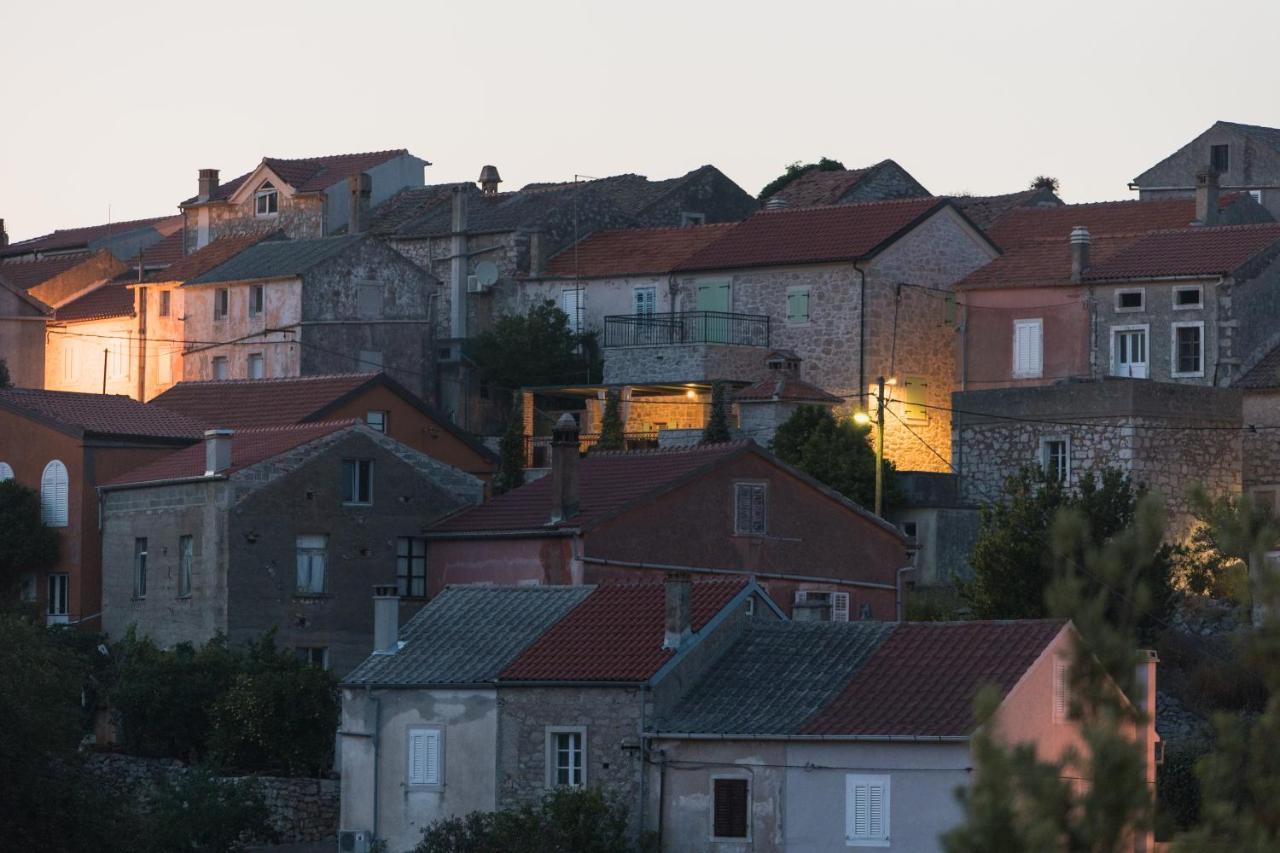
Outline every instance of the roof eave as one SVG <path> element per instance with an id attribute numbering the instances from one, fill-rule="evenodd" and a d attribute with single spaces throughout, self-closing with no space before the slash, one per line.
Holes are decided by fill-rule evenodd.
<path id="1" fill-rule="evenodd" d="M 574 536 L 582 531 L 577 527 L 566 527 L 564 528 L 544 528 L 499 530 L 463 531 L 441 531 L 433 532 L 429 530 L 421 534 L 423 538 L 435 540 L 467 539 L 548 538 Z"/>
<path id="2" fill-rule="evenodd" d="M 827 742 L 831 741 L 889 743 L 967 743 L 973 735 L 888 735 L 856 734 L 784 734 L 678 732 L 650 731 L 645 733 L 645 737 L 652 737 L 687 740 L 717 740 L 721 741 L 744 740 L 774 740 Z"/>

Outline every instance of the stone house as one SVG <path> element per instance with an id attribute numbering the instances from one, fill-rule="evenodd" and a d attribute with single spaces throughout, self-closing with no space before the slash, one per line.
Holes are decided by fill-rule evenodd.
<path id="1" fill-rule="evenodd" d="M 291 377 L 383 369 L 402 384 L 429 398 L 435 395 L 427 368 L 431 362 L 433 298 L 440 292 L 438 283 L 414 264 L 376 240 L 360 235 L 316 239 L 264 240 L 245 249 L 218 266 L 183 282 L 184 328 L 183 379 L 187 381 Z"/>
<path id="2" fill-rule="evenodd" d="M 1078 636 L 1070 623 L 1056 620 L 954 623 L 815 623 L 751 620 L 679 702 L 645 721 L 648 791 L 659 804 L 645 810 L 656 816 L 661 849 L 675 853 L 699 851 L 838 851 L 868 847 L 924 853 L 943 850 L 939 836 L 964 819 L 955 791 L 972 783 L 973 696 L 985 685 L 995 686 L 1002 697 L 993 724 L 1001 742 L 1033 746 L 1038 759 L 1051 762 L 1085 746 L 1083 727 L 1068 717 L 1070 686 L 1067 675 Z M 1131 728 L 1130 735 L 1144 746 L 1146 779 L 1154 797 L 1158 735 L 1155 730 L 1155 655 L 1139 667 L 1135 701 L 1152 722 Z M 1135 851 L 1152 849 L 1148 833 L 1135 839 Z"/>
<path id="3" fill-rule="evenodd" d="M 10 283 L 0 274 L 0 359 L 5 363 L 11 385 L 16 387 L 41 388 L 44 382 L 45 323 L 52 310 L 49 306 L 20 287 Z"/>
<path id="4" fill-rule="evenodd" d="M 177 412 L 210 427 L 241 429 L 355 419 L 409 447 L 487 482 L 496 468 L 496 455 L 384 372 L 337 374 L 276 379 L 252 379 L 178 383 L 152 401 L 157 406 Z"/>
<path id="5" fill-rule="evenodd" d="M 1216 172 L 1224 189 L 1249 194 L 1274 215 L 1280 216 L 1280 129 L 1217 120 L 1212 126 L 1132 180 L 1128 188 L 1139 191 L 1139 198 L 1144 200 L 1174 197 L 1191 197 L 1195 192 L 1198 175 L 1206 170 Z"/>
<path id="6" fill-rule="evenodd" d="M 1233 385 L 1241 395 L 1243 429 L 1241 433 L 1242 489 L 1263 506 L 1280 512 L 1280 345 L 1260 360 Z"/>
<path id="7" fill-rule="evenodd" d="M 483 483 L 362 424 L 350 420 L 204 432 L 204 442 L 143 465 L 102 484 L 103 630 L 117 638 L 131 627 L 165 647 L 182 642 L 203 643 L 222 632 L 234 643 L 248 642 L 275 628 L 277 643 L 342 676 L 363 659 L 372 646 L 373 626 L 368 594 L 375 585 L 399 586 L 407 613 L 421 605 L 424 593 L 421 531 L 433 521 L 483 499 Z"/>
<path id="8" fill-rule="evenodd" d="M 802 174 L 764 200 L 765 205 L 796 207 L 843 204 L 931 196 L 930 192 L 895 161 L 887 159 L 867 167 L 826 171 L 814 169 Z"/>
<path id="9" fill-rule="evenodd" d="M 292 239 L 313 239 L 362 231 L 368 211 L 403 189 L 423 186 L 425 167 L 431 164 L 402 149 L 386 151 L 293 159 L 266 157 L 250 172 L 221 184 L 218 169 L 200 169 L 197 195 L 180 203 L 186 255 L 224 236 L 281 231 Z"/>
<path id="10" fill-rule="evenodd" d="M 340 747 L 343 775 L 341 828 L 347 832 L 365 832 L 399 850 L 415 844 L 425 826 L 438 819 L 535 802 L 547 791 L 560 786 L 602 787 L 628 803 L 633 833 L 656 824 L 655 798 L 646 791 L 644 727 L 656 712 L 669 708 L 750 622 L 781 619 L 781 613 L 758 586 L 745 578 L 690 581 L 686 576 L 669 576 L 666 581 L 614 582 L 597 585 L 512 587 L 450 586 L 398 631 L 389 626 L 378 649 L 343 681 Z M 387 615 L 394 613 L 394 599 L 382 599 Z"/>
<path id="11" fill-rule="evenodd" d="M 899 619 L 905 571 L 909 568 L 905 539 L 898 529 L 780 460 L 750 441 L 633 452 L 591 452 L 579 459 L 579 434 L 567 414 L 556 424 L 550 474 L 442 521 L 427 531 L 427 581 L 430 592 L 459 582 L 577 584 L 651 576 L 655 571 L 678 570 L 706 576 L 754 576 L 785 611 L 802 610 L 812 619 Z"/>
<path id="12" fill-rule="evenodd" d="M 139 403 L 124 396 L 0 388 L 0 479 L 12 479 L 41 493 L 42 520 L 59 533 L 59 562 L 41 573 L 28 573 L 22 577 L 21 597 L 46 613 L 49 624 L 83 624 L 95 631 L 101 627 L 102 559 L 97 485 L 198 441 L 203 425 L 176 413 Z"/>

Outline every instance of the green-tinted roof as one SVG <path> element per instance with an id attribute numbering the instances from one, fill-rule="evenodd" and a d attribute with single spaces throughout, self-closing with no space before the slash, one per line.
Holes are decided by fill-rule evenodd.
<path id="1" fill-rule="evenodd" d="M 220 265 L 186 282 L 186 284 L 203 284 L 296 276 L 345 251 L 364 238 L 359 235 L 305 240 L 269 240 L 251 246 Z"/>

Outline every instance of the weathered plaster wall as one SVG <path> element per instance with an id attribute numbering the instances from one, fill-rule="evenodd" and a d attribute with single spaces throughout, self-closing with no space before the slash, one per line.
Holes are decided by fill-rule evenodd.
<path id="1" fill-rule="evenodd" d="M 1113 330 L 1119 327 L 1138 325 L 1148 328 L 1148 378 L 1162 382 L 1205 385 L 1224 385 L 1233 373 L 1232 339 L 1236 324 L 1220 325 L 1220 321 L 1230 320 L 1229 287 L 1225 293 L 1220 290 L 1217 278 L 1174 283 L 1154 282 L 1096 286 L 1091 288 L 1097 327 L 1095 370 L 1099 375 L 1115 375 L 1116 357 Z M 1173 377 L 1173 323 L 1203 322 L 1203 377 Z M 1203 308 L 1174 309 L 1174 287 L 1201 286 Z M 1140 290 L 1144 292 L 1144 308 L 1140 312 L 1117 308 L 1117 291 Z"/>
<path id="2" fill-rule="evenodd" d="M 296 341 L 296 328 L 302 318 L 302 280 L 295 278 L 280 280 L 249 283 L 186 286 L 182 288 L 185 323 L 185 339 L 190 342 L 183 358 L 183 379 L 190 381 L 206 381 L 214 379 L 213 358 L 227 357 L 230 378 L 248 378 L 248 355 L 258 353 L 263 355 L 266 378 L 301 376 L 301 347 Z M 264 311 L 255 317 L 249 314 L 251 289 L 255 284 L 263 287 Z M 228 291 L 228 312 L 224 318 L 214 319 L 215 292 L 225 287 Z M 274 330 L 295 330 L 293 334 Z M 203 342 L 220 342 L 211 345 Z"/>
<path id="3" fill-rule="evenodd" d="M 138 346 L 136 319 L 132 317 L 118 317 L 102 320 L 62 324 L 48 327 L 46 338 L 44 387 L 49 390 L 115 394 L 136 397 Z"/>

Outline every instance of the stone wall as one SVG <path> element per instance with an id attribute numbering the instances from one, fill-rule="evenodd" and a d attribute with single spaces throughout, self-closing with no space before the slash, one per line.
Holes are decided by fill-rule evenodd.
<path id="1" fill-rule="evenodd" d="M 605 349 L 604 384 L 641 384 L 714 380 L 753 382 L 763 378 L 768 372 L 764 362 L 767 351 L 764 347 L 703 343 L 629 347 L 611 347 Z"/>
<path id="2" fill-rule="evenodd" d="M 239 784 L 252 781 L 258 785 L 271 815 L 271 822 L 284 842 L 328 841 L 336 838 L 339 812 L 339 784 L 338 780 L 250 776 L 220 778 L 227 784 Z M 148 809 L 162 779 L 175 783 L 194 771 L 176 760 L 150 759 L 114 754 L 94 754 L 87 758 L 88 771 L 140 805 L 143 810 Z"/>
<path id="3" fill-rule="evenodd" d="M 1245 391 L 1243 403 L 1243 422 L 1258 429 L 1244 431 L 1242 435 L 1243 463 L 1242 486 L 1247 489 L 1263 486 L 1280 486 L 1280 389 Z"/>
<path id="4" fill-rule="evenodd" d="M 325 236 L 325 198 L 323 194 L 295 195 L 283 182 L 272 180 L 278 191 L 278 214 L 257 217 L 255 194 L 251 191 L 244 201 L 237 204 L 226 201 L 184 209 L 184 238 L 188 255 L 197 249 L 201 217 L 208 216 L 210 242 L 223 237 L 282 231 L 291 239 L 310 239 Z"/>

